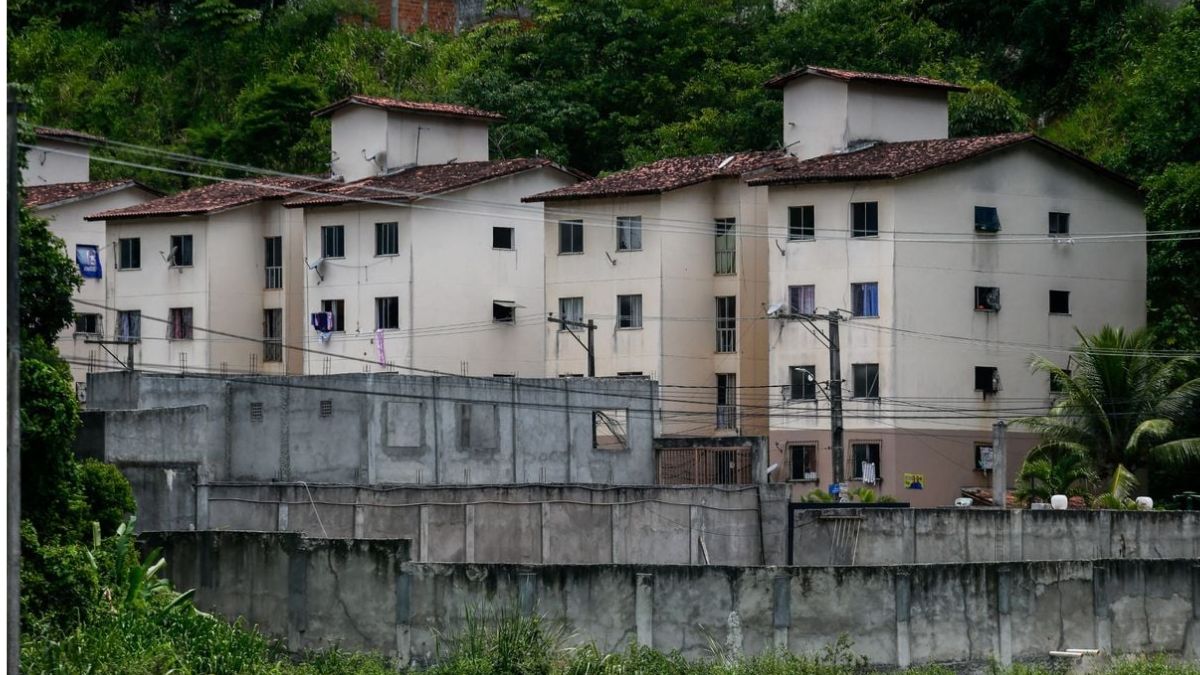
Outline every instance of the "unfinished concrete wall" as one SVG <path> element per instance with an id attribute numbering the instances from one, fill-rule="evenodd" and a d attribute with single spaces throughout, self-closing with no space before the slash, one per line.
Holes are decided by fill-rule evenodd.
<path id="1" fill-rule="evenodd" d="M 922 509 L 797 509 L 793 520 L 792 563 L 800 565 L 862 565 L 1045 560 L 1086 560 L 1112 558 L 1165 559 L 1176 558 L 1200 558 L 1200 513 L 1078 510 Z"/>
<path id="2" fill-rule="evenodd" d="M 710 640 L 734 652 L 757 654 L 776 647 L 804 653 L 819 650 L 845 633 L 875 666 L 900 666 L 930 662 L 979 664 L 1043 658 L 1053 649 L 1097 647 L 1107 652 L 1160 651 L 1200 658 L 1200 569 L 1195 560 L 1122 560 L 857 567 L 711 567 L 644 565 L 492 565 L 405 563 L 405 542 L 305 540 L 294 534 L 182 533 L 148 534 L 146 545 L 163 547 L 171 579 L 181 588 L 197 588 L 196 604 L 229 617 L 242 616 L 296 650 L 332 646 L 374 649 L 412 663 L 432 661 L 438 635 L 461 631 L 466 611 L 498 608 L 537 613 L 566 628 L 570 643 L 594 643 L 602 650 L 621 650 L 634 641 L 694 658 L 710 657 Z"/>
<path id="3" fill-rule="evenodd" d="M 564 564 L 623 563 L 746 565 L 781 564 L 785 561 L 784 517 L 787 486 L 609 487 L 529 485 L 499 486 L 390 487 L 384 488 L 296 484 L 212 484 L 201 487 L 201 509 L 194 524 L 145 529 L 198 529 L 294 532 L 316 538 L 405 539 L 413 541 L 413 560 L 428 562 Z"/>

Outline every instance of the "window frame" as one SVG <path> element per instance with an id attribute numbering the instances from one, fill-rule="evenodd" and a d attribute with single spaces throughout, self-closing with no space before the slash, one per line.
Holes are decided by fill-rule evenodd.
<path id="1" fill-rule="evenodd" d="M 638 330 L 642 329 L 644 324 L 643 317 L 643 298 L 642 294 L 617 294 L 617 330 Z M 622 312 L 622 299 L 627 299 L 630 303 L 630 311 L 628 315 L 628 325 L 623 325 L 626 321 L 625 316 Z M 636 297 L 636 317 L 633 312 L 633 301 Z"/>
<path id="2" fill-rule="evenodd" d="M 584 221 L 580 219 L 558 220 L 558 255 L 578 255 L 585 253 Z M 563 246 L 568 243 L 573 246 L 569 249 Z M 570 235 L 564 238 L 564 234 Z"/>
<path id="3" fill-rule="evenodd" d="M 500 251 L 515 251 L 515 228 L 510 226 L 492 226 L 492 249 Z M 502 231 L 507 231 L 509 245 L 506 247 L 497 245 L 497 233 Z"/>
<path id="4" fill-rule="evenodd" d="M 194 267 L 194 243 L 192 234 L 180 234 L 178 235 L 170 235 L 170 245 L 169 266 L 175 268 Z"/>
<path id="5" fill-rule="evenodd" d="M 802 284 L 798 285 L 788 285 L 788 308 L 790 313 L 798 315 L 808 315 L 815 314 L 816 310 L 815 295 L 815 284 Z M 810 311 L 805 312 L 801 302 L 793 302 L 794 298 L 802 300 L 803 289 L 812 289 L 811 296 L 811 304 Z"/>
<path id="6" fill-rule="evenodd" d="M 399 241 L 399 231 L 398 222 L 395 221 L 375 222 L 375 250 L 374 257 L 393 257 L 398 256 L 400 252 Z M 389 243 L 393 250 L 387 251 Z"/>
<path id="7" fill-rule="evenodd" d="M 74 329 L 73 334 L 78 335 L 91 335 L 98 336 L 103 335 L 103 315 L 99 313 L 86 312 L 84 313 L 75 313 L 74 318 Z M 82 331 L 80 328 L 81 322 L 93 324 L 89 327 L 93 330 L 88 330 L 86 326 Z"/>
<path id="8" fill-rule="evenodd" d="M 397 330 L 400 328 L 399 315 L 399 296 L 382 296 L 375 298 L 375 330 Z M 393 305 L 395 309 L 394 318 L 394 325 L 382 325 L 385 323 L 392 323 L 385 320 L 393 318 L 389 316 L 390 310 Z"/>
<path id="9" fill-rule="evenodd" d="M 998 211 L 998 207 L 994 206 L 990 206 L 974 205 L 974 220 L 973 224 L 974 232 L 978 234 L 997 234 L 1002 230 L 1002 226 Z"/>
<path id="10" fill-rule="evenodd" d="M 1070 305 L 1070 291 L 1054 289 L 1049 289 L 1048 298 L 1048 314 L 1054 316 L 1071 316 Z M 1065 311 L 1056 311 L 1055 306 L 1056 306 L 1055 297 L 1061 298 L 1065 305 Z"/>
<path id="11" fill-rule="evenodd" d="M 994 444 L 992 442 L 976 441 L 974 444 L 974 449 L 973 470 L 979 472 L 986 472 L 993 471 L 995 466 Z M 988 448 L 992 454 L 991 460 L 992 464 L 990 467 L 982 467 L 982 448 Z"/>
<path id="12" fill-rule="evenodd" d="M 788 366 L 789 384 L 788 401 L 795 402 L 817 401 L 816 364 L 810 365 Z M 802 372 L 806 372 L 811 377 L 808 379 L 800 378 L 800 395 L 797 395 L 797 375 Z"/>
<path id="13" fill-rule="evenodd" d="M 716 391 L 715 400 L 716 413 L 715 428 L 719 430 L 726 429 L 736 429 L 738 416 L 737 378 L 736 373 L 716 373 Z"/>
<path id="14" fill-rule="evenodd" d="M 731 296 L 716 296 L 715 301 L 715 353 L 737 353 L 737 295 Z"/>
<path id="15" fill-rule="evenodd" d="M 803 442 L 801 443 L 790 443 L 786 444 L 787 453 L 789 482 L 819 482 L 819 476 L 817 468 L 817 460 L 818 444 L 814 443 Z M 802 462 L 798 473 L 795 460 L 797 451 L 801 451 L 805 461 Z M 809 473 L 815 474 L 812 478 L 805 477 Z"/>
<path id="16" fill-rule="evenodd" d="M 136 341 L 140 341 L 141 335 L 141 310 L 117 310 L 117 322 L 114 335 L 116 339 L 131 342 Z M 136 325 L 137 327 L 136 334 L 127 334 L 123 335 L 121 331 L 126 322 L 123 320 L 127 317 L 136 317 Z"/>
<path id="17" fill-rule="evenodd" d="M 997 394 L 999 390 L 995 385 L 998 378 L 998 367 L 994 366 L 974 366 L 974 391 L 982 392 L 985 396 Z M 981 387 L 981 383 L 985 385 Z"/>
<path id="18" fill-rule="evenodd" d="M 125 238 L 118 238 L 118 262 L 117 267 L 118 271 L 137 270 L 141 269 L 140 243 L 141 237 L 127 237 Z M 127 252 L 129 257 L 135 259 L 136 264 L 131 265 L 125 264 L 127 262 L 126 257 Z M 129 251 L 126 250 L 126 244 L 129 244 Z"/>
<path id="19" fill-rule="evenodd" d="M 873 448 L 875 471 L 876 475 L 875 479 L 877 483 L 882 482 L 882 443 L 878 441 L 851 441 L 849 455 L 852 463 L 850 475 L 852 480 L 862 481 L 862 465 L 863 461 L 871 462 L 872 448 Z M 865 448 L 863 460 L 859 461 L 857 456 L 859 447 Z"/>
<path id="20" fill-rule="evenodd" d="M 617 235 L 616 252 L 621 253 L 643 251 L 642 226 L 642 216 L 616 216 L 616 231 Z"/>
<path id="21" fill-rule="evenodd" d="M 340 259 L 345 258 L 345 225 L 322 225 L 320 228 L 320 247 L 321 259 Z M 339 250 L 337 255 L 330 255 L 330 243 L 336 243 Z M 334 242 L 328 238 L 332 235 L 337 235 Z"/>
<path id="22" fill-rule="evenodd" d="M 1002 307 L 999 299 L 1000 287 L 982 286 L 974 286 L 974 308 L 976 312 L 991 313 L 998 313 Z M 988 296 L 994 290 L 997 298 L 994 307 L 989 303 Z"/>
<path id="23" fill-rule="evenodd" d="M 345 299 L 321 299 L 321 311 L 333 314 L 335 330 L 330 332 L 345 332 Z M 340 308 L 341 311 L 336 311 Z"/>
<path id="24" fill-rule="evenodd" d="M 852 376 L 852 399 L 872 401 L 871 400 L 880 400 L 881 386 L 879 363 L 854 363 L 851 368 Z M 865 391 L 861 393 L 859 388 L 860 380 L 860 368 L 862 368 Z M 869 377 L 873 367 L 874 378 Z M 872 382 L 874 391 L 872 396 Z"/>
<path id="25" fill-rule="evenodd" d="M 268 290 L 276 290 L 283 288 L 283 261 L 282 236 L 269 236 L 263 238 L 264 242 L 264 288 Z"/>
<path id="26" fill-rule="evenodd" d="M 851 202 L 850 225 L 851 238 L 877 238 L 879 234 L 878 201 Z M 861 211 L 862 223 L 858 223 Z"/>
<path id="27" fill-rule="evenodd" d="M 583 323 L 583 314 L 584 300 L 583 296 L 571 296 L 569 297 L 562 297 L 558 299 L 559 318 L 566 321 L 570 321 Z M 568 316 L 565 307 L 564 302 L 578 300 L 578 305 L 579 311 L 577 316 Z M 557 330 L 562 333 L 567 330 L 567 326 L 560 323 Z"/>
<path id="28" fill-rule="evenodd" d="M 1070 212 L 1049 211 L 1048 214 L 1048 236 L 1054 238 L 1070 237 Z"/>
<path id="29" fill-rule="evenodd" d="M 815 205 L 809 205 L 788 206 L 788 234 L 787 238 L 788 242 L 799 241 L 815 241 Z M 797 217 L 800 222 L 796 223 Z"/>
<path id="30" fill-rule="evenodd" d="M 737 227 L 736 218 L 716 218 L 714 222 L 714 275 L 721 276 L 737 275 Z"/>
<path id="31" fill-rule="evenodd" d="M 515 325 L 516 321 L 515 311 L 516 309 L 515 304 L 511 301 L 494 299 L 492 302 L 492 319 L 493 323 Z"/>
<path id="32" fill-rule="evenodd" d="M 192 307 L 173 307 L 168 309 L 168 321 L 167 325 L 168 333 L 168 340 L 175 341 L 194 340 L 194 312 Z M 176 329 L 177 322 L 180 326 L 186 335 L 178 335 Z M 175 319 L 178 315 L 179 320 Z"/>
<path id="33" fill-rule="evenodd" d="M 855 282 L 851 284 L 851 313 L 853 318 L 878 318 L 880 314 L 879 282 Z M 874 288 L 875 312 L 872 314 L 866 313 L 866 305 L 864 291 L 869 288 Z"/>
<path id="34" fill-rule="evenodd" d="M 263 362 L 283 362 L 282 338 L 283 328 L 283 308 L 263 308 Z"/>

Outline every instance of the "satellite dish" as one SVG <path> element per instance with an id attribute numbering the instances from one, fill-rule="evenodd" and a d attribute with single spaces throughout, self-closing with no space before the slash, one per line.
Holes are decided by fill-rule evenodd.
<path id="1" fill-rule="evenodd" d="M 784 307 L 785 307 L 784 303 L 775 303 L 770 305 L 767 311 L 767 316 L 772 318 L 780 316 L 783 312 Z"/>
<path id="2" fill-rule="evenodd" d="M 736 155 L 730 155 L 724 159 L 718 164 L 717 168 L 718 170 L 726 168 L 736 157 Z"/>

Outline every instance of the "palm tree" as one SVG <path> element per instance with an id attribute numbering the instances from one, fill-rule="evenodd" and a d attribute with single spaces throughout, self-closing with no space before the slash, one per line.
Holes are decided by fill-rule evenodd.
<path id="1" fill-rule="evenodd" d="M 1026 463 L 1052 458 L 1084 458 L 1093 475 L 1090 481 L 1107 482 L 1123 469 L 1144 474 L 1147 468 L 1179 466 L 1200 459 L 1200 437 L 1183 438 L 1181 432 L 1189 418 L 1199 414 L 1196 407 L 1200 397 L 1200 378 L 1187 379 L 1189 370 L 1195 365 L 1193 359 L 1152 353 L 1150 335 L 1145 328 L 1132 331 L 1106 326 L 1091 337 L 1077 331 L 1082 344 L 1073 351 L 1074 368 L 1068 373 L 1044 357 L 1034 356 L 1030 365 L 1035 372 L 1046 373 L 1061 391 L 1047 415 L 1020 419 L 1017 423 L 1040 434 L 1041 440 L 1029 454 Z M 1036 479 L 1045 470 L 1031 465 L 1028 477 Z"/>
<path id="2" fill-rule="evenodd" d="M 1096 475 L 1090 457 L 1081 452 L 1059 447 L 1039 447 L 1030 452 L 1023 463 L 1016 478 L 1017 486 L 1014 496 L 1023 501 L 1031 501 L 1036 498 L 1047 502 L 1052 495 L 1082 496 L 1091 494 L 1096 481 Z"/>

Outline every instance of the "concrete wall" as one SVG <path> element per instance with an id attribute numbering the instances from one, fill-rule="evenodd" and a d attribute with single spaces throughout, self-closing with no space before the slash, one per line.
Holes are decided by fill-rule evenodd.
<path id="1" fill-rule="evenodd" d="M 1079 511 L 971 509 L 863 509 L 796 510 L 793 522 L 793 563 L 799 565 L 869 565 L 983 562 L 1083 560 L 1118 558 L 1153 560 L 1157 559 L 1190 558 L 1200 559 L 1200 512 Z"/>
<path id="2" fill-rule="evenodd" d="M 75 182 L 84 182 L 90 180 L 90 157 L 91 147 L 87 144 L 58 140 L 43 136 L 39 136 L 36 141 L 37 148 L 26 150 L 26 166 L 22 168 L 22 184 L 28 186 Z"/>
<path id="3" fill-rule="evenodd" d="M 845 634 L 855 642 L 854 649 L 880 667 L 932 662 L 977 664 L 1044 658 L 1053 649 L 1096 647 L 1106 652 L 1171 652 L 1191 659 L 1200 656 L 1200 567 L 1192 560 L 1121 560 L 868 567 L 848 569 L 821 567 L 718 567 L 610 565 L 489 565 L 406 563 L 406 542 L 304 540 L 294 535 L 205 532 L 147 534 L 146 546 L 162 546 L 169 576 L 179 588 L 195 588 L 197 606 L 231 617 L 242 616 L 265 632 L 285 638 L 291 650 L 330 647 L 377 650 L 409 662 L 432 662 L 439 637 L 461 631 L 467 610 L 509 609 L 542 614 L 549 623 L 564 626 L 570 644 L 594 643 L 602 651 L 621 650 L 634 641 L 662 650 L 680 650 L 687 658 L 711 658 L 710 640 L 734 652 L 757 654 L 776 648 L 799 652 L 815 652 Z"/>
<path id="4" fill-rule="evenodd" d="M 199 521 L 170 526 L 146 525 L 147 529 L 261 531 L 297 532 L 311 538 L 410 539 L 414 561 L 433 562 L 561 564 L 696 564 L 735 565 L 783 564 L 786 494 L 782 486 L 704 487 L 605 487 L 528 485 L 456 487 L 404 487 L 374 488 L 350 486 L 217 484 L 200 487 Z"/>

